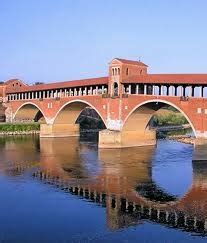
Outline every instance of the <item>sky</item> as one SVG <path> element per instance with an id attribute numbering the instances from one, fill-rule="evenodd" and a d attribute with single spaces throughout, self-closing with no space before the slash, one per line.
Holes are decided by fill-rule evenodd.
<path id="1" fill-rule="evenodd" d="M 149 66 L 149 73 L 207 73 L 207 0 L 202 0 L 0 0 L 0 80 L 4 81 L 13 78 L 18 78 L 28 83 L 61 81 L 103 76 L 108 76 L 108 64 L 113 58 L 117 57 L 135 60 L 140 59 Z"/>

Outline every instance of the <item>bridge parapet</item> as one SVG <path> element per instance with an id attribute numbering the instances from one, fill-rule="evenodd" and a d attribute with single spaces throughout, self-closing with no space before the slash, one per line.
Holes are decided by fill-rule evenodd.
<path id="1" fill-rule="evenodd" d="M 189 98 L 207 98 L 207 85 L 197 86 L 187 86 L 179 85 L 181 86 L 170 84 L 172 85 L 153 84 L 149 84 L 144 82 L 142 83 L 138 83 L 128 84 L 122 83 L 123 88 L 121 94 L 108 94 L 108 85 L 105 84 L 101 85 L 92 86 L 88 87 L 88 86 L 77 88 L 52 89 L 47 89 L 47 85 L 44 90 L 38 90 L 36 91 L 31 89 L 26 91 L 22 90 L 14 91 L 10 91 L 7 95 L 7 99 L 10 101 L 24 100 L 45 99 L 51 98 L 53 99 L 64 98 L 76 96 L 83 96 L 100 95 L 104 98 L 118 98 L 122 97 L 125 98 L 129 95 L 147 95 L 162 96 L 166 96 L 179 97 L 183 101 L 188 101 Z"/>
<path id="2" fill-rule="evenodd" d="M 9 101 L 15 101 L 34 100 L 55 99 L 57 100 L 61 98 L 75 97 L 84 96 L 91 96 L 102 95 L 107 94 L 107 85 L 103 83 L 102 85 L 98 84 L 98 85 L 85 86 L 77 87 L 72 87 L 71 88 L 69 83 L 68 85 L 69 87 L 52 89 L 46 85 L 45 84 L 44 88 L 45 89 L 33 90 L 31 86 L 30 89 L 14 91 L 14 90 L 10 91 L 7 95 Z"/>

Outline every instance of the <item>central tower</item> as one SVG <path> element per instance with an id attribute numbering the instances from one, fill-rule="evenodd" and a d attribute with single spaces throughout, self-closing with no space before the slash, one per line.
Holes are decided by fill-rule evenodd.
<path id="1" fill-rule="evenodd" d="M 147 70 L 148 66 L 145 64 L 139 61 L 135 61 L 118 58 L 114 58 L 109 64 L 109 94 L 113 97 L 120 96 L 124 92 L 122 82 L 129 77 L 133 76 L 138 75 L 142 76 L 147 74 Z"/>

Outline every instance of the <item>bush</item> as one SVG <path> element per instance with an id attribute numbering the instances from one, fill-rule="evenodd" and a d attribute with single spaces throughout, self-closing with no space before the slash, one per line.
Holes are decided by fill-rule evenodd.
<path id="1" fill-rule="evenodd" d="M 39 131 L 40 129 L 40 124 L 38 123 L 1 123 L 0 126 L 0 132 L 22 132 Z"/>
<path id="2" fill-rule="evenodd" d="M 178 113 L 168 113 L 170 114 L 160 115 L 155 115 L 154 119 L 158 126 L 162 126 L 175 125 L 180 125 L 187 124 L 188 122 L 187 120 L 182 114 Z"/>

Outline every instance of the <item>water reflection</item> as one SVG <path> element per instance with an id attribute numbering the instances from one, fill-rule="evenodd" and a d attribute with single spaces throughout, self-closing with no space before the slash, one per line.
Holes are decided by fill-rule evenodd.
<path id="1" fill-rule="evenodd" d="M 24 170 L 27 168 L 36 166 L 39 164 L 40 158 L 39 149 L 40 151 L 39 138 L 36 136 L 21 136 L 15 137 L 15 138 L 11 136 L 12 137 L 0 137 L 0 170 L 4 171 L 6 173 L 12 173 L 12 175 L 15 175 L 21 173 L 22 168 Z"/>
<path id="2" fill-rule="evenodd" d="M 158 185 L 152 176 L 153 165 L 156 159 L 157 147 L 136 148 L 132 148 L 117 150 L 97 150 L 97 147 L 86 143 L 82 143 L 76 138 L 46 139 L 40 139 L 36 137 L 24 137 L 22 138 L 2 138 L 0 142 L 1 164 L 1 172 L 9 176 L 14 176 L 28 174 L 36 180 L 40 180 L 45 183 L 51 184 L 66 192 L 76 195 L 80 198 L 86 199 L 106 208 L 106 219 L 108 227 L 113 230 L 132 225 L 139 224 L 146 220 L 152 222 L 179 229 L 205 234 L 207 229 L 207 167 L 205 163 L 197 161 L 193 163 L 193 179 L 192 183 L 186 190 L 185 194 L 179 197 L 170 193 Z M 178 161 L 179 156 L 175 157 Z"/>

